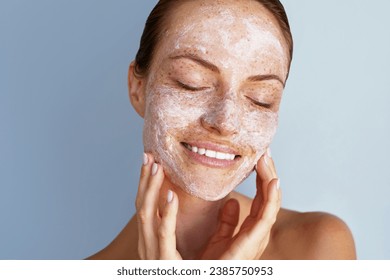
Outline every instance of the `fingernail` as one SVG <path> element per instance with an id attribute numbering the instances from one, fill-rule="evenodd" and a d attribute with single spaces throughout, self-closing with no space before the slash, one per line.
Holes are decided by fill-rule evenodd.
<path id="1" fill-rule="evenodd" d="M 268 157 L 271 158 L 272 158 L 272 156 L 271 149 L 268 147 L 266 152 Z"/>
<path id="2" fill-rule="evenodd" d="M 173 198 L 173 192 L 170 190 L 168 190 L 167 197 L 167 201 L 168 203 L 172 202 Z"/>
<path id="3" fill-rule="evenodd" d="M 269 167 L 268 156 L 266 155 L 264 155 L 264 160 L 267 166 L 268 167 Z"/>
<path id="4" fill-rule="evenodd" d="M 278 179 L 277 182 L 276 189 L 279 190 L 280 188 L 280 179 Z"/>
<path id="5" fill-rule="evenodd" d="M 148 161 L 148 157 L 144 152 L 143 157 L 143 165 L 147 165 Z"/>
<path id="6" fill-rule="evenodd" d="M 155 163 L 153 163 L 152 170 L 152 175 L 155 175 L 156 174 L 158 169 L 158 165 Z"/>

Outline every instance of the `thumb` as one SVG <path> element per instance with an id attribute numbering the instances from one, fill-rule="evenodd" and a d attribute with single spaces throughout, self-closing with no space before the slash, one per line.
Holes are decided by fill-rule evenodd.
<path id="1" fill-rule="evenodd" d="M 211 244 L 220 241 L 224 239 L 230 239 L 233 235 L 238 223 L 240 209 L 238 201 L 235 199 L 231 199 L 226 202 L 221 211 L 219 219 L 219 224 L 218 228 L 216 232 L 212 237 L 210 241 Z"/>

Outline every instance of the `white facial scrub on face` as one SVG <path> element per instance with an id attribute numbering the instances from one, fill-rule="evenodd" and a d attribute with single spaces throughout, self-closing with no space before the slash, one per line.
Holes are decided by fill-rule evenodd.
<path id="1" fill-rule="evenodd" d="M 278 30 L 264 14 L 265 19 L 260 18 L 258 13 L 264 13 L 261 5 L 255 15 L 249 16 L 244 8 L 233 13 L 231 6 L 211 5 L 207 9 L 207 16 L 201 10 L 185 9 L 180 18 L 172 21 L 172 26 L 156 54 L 157 58 L 151 68 L 152 72 L 147 79 L 145 108 L 144 143 L 145 151 L 153 153 L 157 162 L 161 163 L 168 179 L 174 184 L 190 194 L 205 200 L 214 201 L 226 196 L 252 172 L 257 162 L 271 142 L 278 124 L 278 109 L 283 86 L 277 81 L 253 81 L 247 78 L 261 75 L 272 75 L 285 78 L 287 71 L 287 62 L 286 49 L 279 43 L 283 40 Z M 278 104 L 271 108 L 263 105 L 263 99 Z M 211 61 L 215 67 L 209 67 L 199 60 Z M 200 22 L 196 26 L 192 22 Z M 188 16 L 183 15 L 187 10 Z"/>
<path id="2" fill-rule="evenodd" d="M 233 101 L 226 99 L 216 103 L 195 97 L 190 98 L 182 93 L 169 88 L 162 87 L 154 90 L 148 95 L 144 131 L 144 139 L 145 151 L 154 153 L 157 161 L 161 163 L 166 174 L 172 183 L 180 187 L 190 194 L 205 200 L 217 200 L 223 198 L 248 176 L 252 172 L 255 165 L 270 143 L 276 130 L 278 119 L 278 114 L 274 112 L 255 112 L 235 105 Z M 195 143 L 205 141 L 210 141 L 210 137 L 199 124 L 201 116 L 215 120 L 224 118 L 233 128 L 239 132 L 230 138 L 229 142 L 212 140 L 216 145 L 227 146 L 233 149 L 237 158 L 233 160 L 229 159 L 224 159 L 235 163 L 227 168 L 208 167 L 193 161 L 187 155 L 183 143 Z M 202 148 L 199 144 L 198 151 Z"/>

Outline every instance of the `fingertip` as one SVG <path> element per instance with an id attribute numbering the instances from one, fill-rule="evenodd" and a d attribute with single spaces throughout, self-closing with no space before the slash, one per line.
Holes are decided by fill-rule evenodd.
<path id="1" fill-rule="evenodd" d="M 239 219 L 239 215 L 240 209 L 239 202 L 235 199 L 229 199 L 225 204 L 222 209 L 221 218 L 220 216 L 221 222 L 226 223 L 230 225 L 235 226 L 237 225 Z"/>
<path id="2" fill-rule="evenodd" d="M 174 197 L 173 191 L 172 190 L 168 190 L 167 195 L 167 203 L 171 203 L 173 201 Z"/>
<path id="3" fill-rule="evenodd" d="M 266 154 L 266 152 L 263 156 L 264 162 L 268 169 L 269 167 L 270 169 L 270 159 Z"/>
<path id="4" fill-rule="evenodd" d="M 281 190 L 280 183 L 281 185 L 280 181 L 280 177 L 279 179 L 278 177 L 276 185 L 277 198 L 280 202 L 281 198 Z"/>
<path id="5" fill-rule="evenodd" d="M 143 165 L 146 166 L 152 164 L 152 163 L 156 161 L 155 160 L 153 154 L 149 152 L 144 152 L 143 155 Z"/>
<path id="6" fill-rule="evenodd" d="M 269 183 L 272 178 L 272 173 L 270 169 L 267 165 L 265 159 L 266 155 L 265 152 L 259 160 L 256 166 L 256 174 L 257 172 L 256 181 L 256 185 L 257 189 L 258 189 L 262 188 L 265 196 L 266 192 L 266 185 L 267 187 Z"/>
<path id="7" fill-rule="evenodd" d="M 270 147 L 268 147 L 266 151 L 266 155 L 270 158 L 272 158 L 272 155 Z"/>
<path id="8" fill-rule="evenodd" d="M 274 200 L 278 200 L 280 197 L 280 180 L 279 178 L 275 178 L 271 180 L 269 184 L 268 195 L 269 199 Z"/>
<path id="9" fill-rule="evenodd" d="M 233 204 L 235 208 L 236 206 L 238 208 L 239 207 L 239 203 L 237 199 L 233 198 L 229 200 L 231 201 L 229 203 Z"/>
<path id="10" fill-rule="evenodd" d="M 239 210 L 239 202 L 235 199 L 230 199 L 225 203 L 224 208 L 225 213 L 231 216 L 237 213 L 237 210 Z"/>
<path id="11" fill-rule="evenodd" d="M 278 190 L 280 189 L 280 183 L 279 178 L 273 178 L 272 180 L 271 178 L 270 184 L 271 188 L 272 188 L 277 191 Z"/>
<path id="12" fill-rule="evenodd" d="M 143 154 L 143 158 L 140 173 L 140 181 L 141 185 L 145 185 L 151 173 L 150 166 L 151 162 L 151 155 L 145 152 Z"/>
<path id="13" fill-rule="evenodd" d="M 282 191 L 280 185 L 280 178 L 278 178 L 278 185 L 277 190 L 279 203 L 281 203 L 282 193 Z"/>
<path id="14" fill-rule="evenodd" d="M 268 168 L 266 163 L 265 160 L 265 154 L 263 154 L 259 159 L 256 164 L 254 170 L 255 168 L 256 173 L 261 177 L 265 176 L 265 170 Z"/>
<path id="15" fill-rule="evenodd" d="M 178 208 L 178 198 L 176 193 L 170 189 L 170 190 L 167 191 L 166 198 L 166 206 L 164 207 L 172 209 Z M 168 210 L 171 211 L 173 210 Z"/>
<path id="16" fill-rule="evenodd" d="M 261 169 L 261 166 L 264 162 L 265 164 L 265 153 L 263 153 L 261 157 L 260 157 L 256 163 L 255 168 L 255 169 L 258 173 Z"/>
<path id="17" fill-rule="evenodd" d="M 153 176 L 157 174 L 158 168 L 159 167 L 157 163 L 154 162 L 152 166 L 152 174 Z"/>
<path id="18" fill-rule="evenodd" d="M 146 166 L 147 165 L 149 160 L 148 156 L 144 151 L 143 156 L 143 165 Z"/>
<path id="19" fill-rule="evenodd" d="M 169 189 L 166 195 L 166 201 L 165 206 L 163 212 L 163 216 L 164 220 L 169 220 L 172 221 L 167 223 L 169 224 L 175 220 L 177 215 L 178 209 L 178 199 L 176 193 Z"/>
<path id="20" fill-rule="evenodd" d="M 268 147 L 260 159 L 257 165 L 259 165 L 259 163 L 263 164 L 266 171 L 265 172 L 269 175 L 267 176 L 271 176 L 271 178 L 277 178 L 277 175 L 274 163 L 272 156 L 271 149 Z M 260 172 L 261 170 L 261 169 L 257 171 Z"/>

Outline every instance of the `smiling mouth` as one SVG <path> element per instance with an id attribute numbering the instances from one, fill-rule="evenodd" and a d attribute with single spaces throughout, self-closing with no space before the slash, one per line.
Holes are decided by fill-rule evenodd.
<path id="1" fill-rule="evenodd" d="M 231 154 L 204 148 L 202 147 L 193 146 L 187 143 L 181 142 L 182 145 L 188 150 L 199 155 L 214 159 L 232 161 L 241 157 L 240 155 Z"/>

